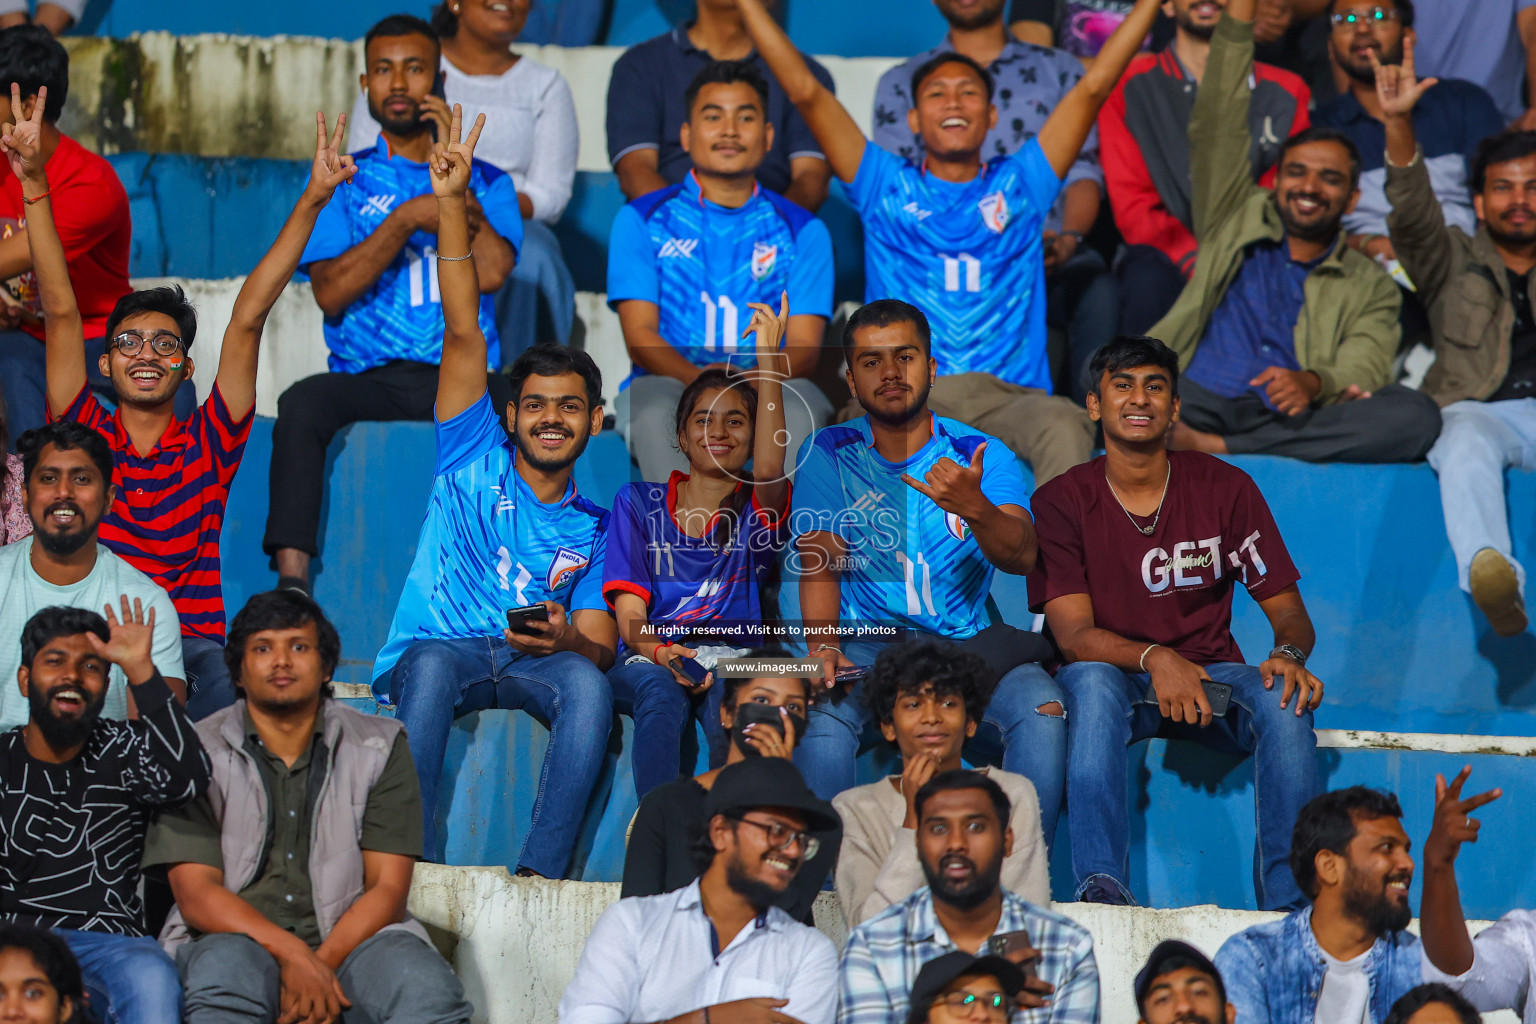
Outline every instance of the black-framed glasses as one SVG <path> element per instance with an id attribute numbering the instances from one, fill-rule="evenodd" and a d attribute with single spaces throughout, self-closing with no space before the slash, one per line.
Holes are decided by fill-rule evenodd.
<path id="1" fill-rule="evenodd" d="M 806 832 L 796 830 L 780 822 L 766 823 L 739 816 L 728 816 L 731 820 L 756 826 L 765 832 L 770 848 L 776 850 L 783 850 L 798 841 L 801 847 L 803 859 L 808 860 L 812 859 L 820 849 L 820 842 L 819 838 Z"/>
<path id="2" fill-rule="evenodd" d="M 1394 8 L 1377 6 L 1372 8 L 1333 13 L 1329 16 L 1333 26 L 1353 28 L 1359 23 L 1364 22 L 1374 25 L 1389 21 L 1399 20 L 1399 12 Z"/>
<path id="3" fill-rule="evenodd" d="M 168 331 L 160 331 L 149 335 L 135 331 L 126 331 L 112 338 L 113 346 L 123 354 L 130 357 L 138 355 L 147 342 L 153 351 L 160 356 L 171 356 L 181 349 L 183 344 L 181 337 Z"/>
<path id="4" fill-rule="evenodd" d="M 1000 991 L 980 994 L 963 991 L 946 993 L 936 997 L 935 1002 L 942 1002 L 956 1012 L 967 1012 L 975 1005 L 979 1004 L 991 1015 L 1007 1016 L 1008 999 Z"/>

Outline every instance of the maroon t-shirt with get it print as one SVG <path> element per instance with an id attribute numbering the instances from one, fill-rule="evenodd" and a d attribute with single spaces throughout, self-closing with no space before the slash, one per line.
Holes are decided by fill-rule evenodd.
<path id="1" fill-rule="evenodd" d="M 1154 517 L 1137 517 L 1134 525 L 1106 482 L 1104 456 L 1078 466 L 1044 485 L 1032 497 L 1031 506 L 1039 537 L 1039 559 L 1028 580 L 1031 609 L 1039 613 L 1053 599 L 1075 594 L 1090 595 L 1096 625 L 1126 638 L 1168 646 L 1196 665 L 1244 661 L 1230 628 L 1233 585 L 1241 583 L 1255 600 L 1262 602 L 1296 583 L 1300 578 L 1259 489 L 1245 472 L 1215 457 L 1193 452 L 1176 452 L 1169 455 L 1171 467 L 1166 497 L 1153 534 L 1145 535 L 1136 527 L 1152 525 Z"/>

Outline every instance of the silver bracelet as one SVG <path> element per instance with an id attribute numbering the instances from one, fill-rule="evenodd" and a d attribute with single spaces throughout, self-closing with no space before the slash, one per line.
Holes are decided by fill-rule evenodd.
<path id="1" fill-rule="evenodd" d="M 1143 652 L 1139 660 L 1139 664 L 1141 671 L 1146 672 L 1145 661 L 1146 656 L 1154 649 L 1162 645 L 1154 643 L 1148 646 Z"/>
<path id="2" fill-rule="evenodd" d="M 834 645 L 822 643 L 812 654 L 819 654 L 823 651 L 828 650 L 833 650 L 840 654 L 844 653 L 840 649 Z"/>
<path id="3" fill-rule="evenodd" d="M 447 262 L 458 262 L 468 260 L 473 257 L 473 251 L 471 250 L 466 255 L 457 257 L 449 257 L 439 254 L 435 255 L 437 260 Z"/>

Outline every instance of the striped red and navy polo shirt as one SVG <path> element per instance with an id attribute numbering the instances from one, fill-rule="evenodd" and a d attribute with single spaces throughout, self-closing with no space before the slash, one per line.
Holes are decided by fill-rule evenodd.
<path id="1" fill-rule="evenodd" d="M 60 419 L 76 419 L 100 433 L 114 451 L 115 500 L 99 527 L 99 541 L 166 590 L 178 611 L 182 635 L 200 637 L 222 643 L 227 632 L 221 585 L 220 538 L 230 486 L 240 464 L 254 418 L 254 408 L 239 422 L 234 422 L 217 385 L 188 421 L 173 420 L 156 446 L 145 455 L 137 454 L 117 412 L 109 413 L 85 387 Z"/>

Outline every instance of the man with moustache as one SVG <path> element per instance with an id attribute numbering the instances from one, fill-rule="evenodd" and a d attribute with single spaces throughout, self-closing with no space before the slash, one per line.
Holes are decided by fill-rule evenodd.
<path id="1" fill-rule="evenodd" d="M 1209 958 L 1193 945 L 1177 940 L 1164 940 L 1157 945 L 1136 977 L 1134 989 L 1141 1024 L 1235 1024 L 1236 1008 L 1228 999 L 1221 975 Z"/>
<path id="2" fill-rule="evenodd" d="M 1348 76 L 1348 90 L 1317 110 L 1315 122 L 1337 128 L 1351 137 L 1361 154 L 1360 198 L 1344 220 L 1350 244 L 1366 255 L 1385 261 L 1396 258 L 1386 224 L 1391 207 L 1386 198 L 1385 114 L 1377 96 L 1374 60 L 1386 65 L 1402 65 L 1405 49 L 1416 44 L 1413 0 L 1333 0 L 1327 14 L 1330 19 L 1329 49 L 1335 63 Z M 1468 170 L 1481 140 L 1502 130 L 1505 124 L 1492 97 L 1481 87 L 1469 81 L 1443 79 L 1414 106 L 1411 117 L 1414 133 L 1423 149 L 1426 170 L 1444 222 L 1472 235 L 1477 225 L 1468 184 Z"/>
<path id="3" fill-rule="evenodd" d="M 1022 989 L 1010 994 L 1017 1010 L 1040 1010 L 1029 1019 L 1054 1024 L 1097 1024 L 1100 1018 L 1099 977 L 1090 933 L 1080 925 L 1000 887 L 1003 860 L 1013 841 L 1009 800 L 997 783 L 979 773 L 958 769 L 933 776 L 916 794 L 916 851 L 927 885 L 851 930 L 841 963 L 841 988 L 837 1024 L 884 1024 L 905 1019 L 921 965 L 950 952 L 985 954 L 994 935 L 1005 942 L 1007 959 L 1019 964 L 1031 963 L 1034 969 Z"/>
<path id="4" fill-rule="evenodd" d="M 1401 807 L 1393 794 L 1356 786 L 1319 795 L 1301 810 L 1293 833 L 1290 863 L 1296 882 L 1312 903 L 1280 920 L 1253 926 L 1228 938 L 1215 957 L 1230 1002 L 1237 1008 L 1236 1024 L 1382 1024 L 1396 1000 L 1421 982 L 1420 940 L 1406 930 L 1412 916 L 1408 892 L 1414 869 L 1409 840 L 1401 825 Z"/>
<path id="5" fill-rule="evenodd" d="M 1524 568 L 1513 556 L 1503 478 L 1507 467 L 1536 468 L 1536 319 L 1532 316 L 1533 273 L 1536 262 L 1536 131 L 1504 132 L 1485 139 L 1473 159 L 1471 181 L 1478 225 L 1472 234 L 1441 219 L 1424 150 L 1417 145 L 1416 108 L 1447 85 L 1418 79 L 1410 43 L 1400 65 L 1378 65 L 1377 92 L 1386 121 L 1387 197 L 1393 206 L 1389 222 L 1393 244 L 1429 312 L 1436 355 L 1421 388 L 1442 407 L 1443 431 L 1427 457 L 1439 476 L 1446 528 L 1457 563 L 1458 579 L 1500 637 L 1520 634 L 1529 625 L 1523 596 Z"/>
<path id="6" fill-rule="evenodd" d="M 189 719 L 154 663 L 155 609 L 124 596 L 104 606 L 106 615 L 74 607 L 47 607 L 29 618 L 20 636 L 21 664 L 13 678 L 31 712 L 26 724 L 0 736 L 0 920 L 55 929 L 79 961 L 94 1012 L 102 1019 L 127 1024 L 160 1024 L 181 1019 L 182 991 L 174 966 L 152 937 L 146 936 L 138 890 L 146 833 L 153 815 L 201 795 L 208 786 L 211 767 Z M 111 665 L 123 672 L 134 694 L 140 720 L 128 723 L 102 717 Z"/>
<path id="7" fill-rule="evenodd" d="M 104 437 L 82 423 L 63 420 L 23 434 L 17 445 L 23 456 L 24 496 L 34 531 L 30 537 L 0 548 L 0 654 L 0 679 L 13 678 L 20 664 L 13 640 L 21 635 L 25 623 L 44 607 L 63 606 L 94 610 L 125 595 L 154 612 L 152 659 L 179 701 L 186 701 L 180 629 L 174 605 L 163 588 L 98 542 L 98 528 L 114 498 L 112 453 Z M 115 665 L 110 667 L 102 712 L 107 719 L 127 718 L 133 705 L 125 674 Z M 27 722 L 27 704 L 12 688 L 0 686 L 0 728 L 10 728 Z"/>
<path id="8" fill-rule="evenodd" d="M 1173 447 L 1217 454 L 1274 454 L 1312 461 L 1375 462 L 1416 461 L 1428 451 L 1440 429 L 1439 412 L 1427 395 L 1391 383 L 1399 336 L 1400 292 L 1380 267 L 1343 243 L 1342 218 L 1357 200 L 1360 158 L 1353 141 L 1336 129 L 1314 126 L 1284 142 L 1272 191 L 1252 183 L 1247 135 L 1234 129 L 1248 122 L 1253 68 L 1252 0 L 1231 0 L 1213 35 L 1209 58 L 1189 126 L 1193 182 L 1193 226 L 1201 250 L 1192 277 L 1168 314 L 1147 332 L 1167 343 L 1180 357 L 1182 412 L 1171 439 Z"/>
<path id="9" fill-rule="evenodd" d="M 375 24 L 365 36 L 363 87 L 380 133 L 374 148 L 354 154 L 356 172 L 349 187 L 320 213 L 300 260 L 324 316 L 329 372 L 298 380 L 279 397 L 270 470 L 270 502 L 263 547 L 275 563 L 281 585 L 309 591 L 311 559 L 317 555 L 327 447 L 337 432 L 355 421 L 431 420 L 443 334 L 437 206 L 430 192 L 427 165 L 434 143 L 449 127 L 441 117 L 423 117 L 423 105 L 439 72 L 439 39 L 427 23 L 412 15 L 392 15 Z M 471 168 L 469 231 L 474 244 L 479 323 L 490 342 L 481 369 L 500 367 L 494 297 L 510 275 L 523 236 L 516 186 L 509 174 L 479 161 Z M 499 407 L 506 405 L 505 378 L 495 374 L 490 383 Z"/>
<path id="10" fill-rule="evenodd" d="M 186 995 L 185 1024 L 266 1024 L 275 1020 L 321 1024 L 469 1024 L 471 1012 L 459 982 L 406 907 L 416 860 L 420 853 L 419 794 L 407 743 L 397 721 L 349 709 L 331 698 L 330 685 L 341 651 L 338 633 L 313 600 L 292 590 L 256 594 L 231 621 L 225 659 L 242 699 L 198 723 L 197 734 L 213 766 L 206 796 L 160 815 L 146 843 L 144 866 L 165 866 L 176 904 L 159 938 L 174 957 Z"/>
<path id="11" fill-rule="evenodd" d="M 590 357 L 576 348 L 539 345 L 520 355 L 509 374 L 513 400 L 498 405 L 486 388 L 484 319 L 477 320 L 477 266 L 471 243 L 468 189 L 474 179 L 473 151 L 483 114 L 464 140 L 457 105 L 445 147 L 432 157 L 431 182 L 439 209 L 440 275 L 445 322 L 435 412 L 438 457 L 432 491 L 416 554 L 385 643 L 373 665 L 375 697 L 396 707 L 396 717 L 405 725 L 420 783 L 427 859 L 442 858 L 436 827 L 438 784 L 453 719 L 487 708 L 525 709 L 551 728 L 529 834 L 513 871 L 558 878 L 566 871 L 586 804 L 604 758 L 612 720 L 612 694 L 604 672 L 614 660 L 618 631 L 602 594 L 607 512 L 576 492 L 571 468 L 603 423 L 600 374 Z M 511 630 L 507 612 L 533 605 L 542 606 L 545 619 L 524 619 Z"/>
<path id="12" fill-rule="evenodd" d="M 707 824 L 695 842 L 701 875 L 687 887 L 661 895 L 624 898 L 604 911 L 588 937 L 577 969 L 559 1005 L 559 1024 L 764 1024 L 832 1024 L 837 1006 L 837 954 L 831 942 L 813 927 L 796 922 L 775 904 L 821 845 L 815 834 L 841 828 L 836 812 L 810 792 L 789 760 L 757 756 L 721 769 L 703 804 Z"/>
<path id="13" fill-rule="evenodd" d="M 1247 474 L 1219 459 L 1192 452 L 1167 452 L 1166 436 L 1180 417 L 1180 378 L 1174 353 L 1155 339 L 1120 336 L 1095 355 L 1090 365 L 1096 379 L 1088 414 L 1103 426 L 1106 454 L 1043 486 L 1033 498 L 1040 534 L 1040 558 L 1029 580 L 1031 610 L 1042 612 L 1065 661 L 1055 679 L 1065 692 L 1068 718 L 1067 805 L 1078 900 L 1129 904 L 1129 823 L 1126 798 L 1127 746 L 1155 736 L 1175 737 L 1255 758 L 1256 880 L 1259 907 L 1268 910 L 1291 910 L 1304 902 L 1288 867 L 1288 837 L 1300 807 L 1319 792 L 1312 713 L 1322 700 L 1323 684 L 1304 668 L 1316 635 L 1297 586 L 1299 577 L 1263 496 Z M 1273 648 L 1257 668 L 1247 663 L 1231 631 L 1233 592 L 1242 586 L 1272 625 Z M 1206 686 L 1227 686 L 1231 704 L 1217 715 Z"/>

